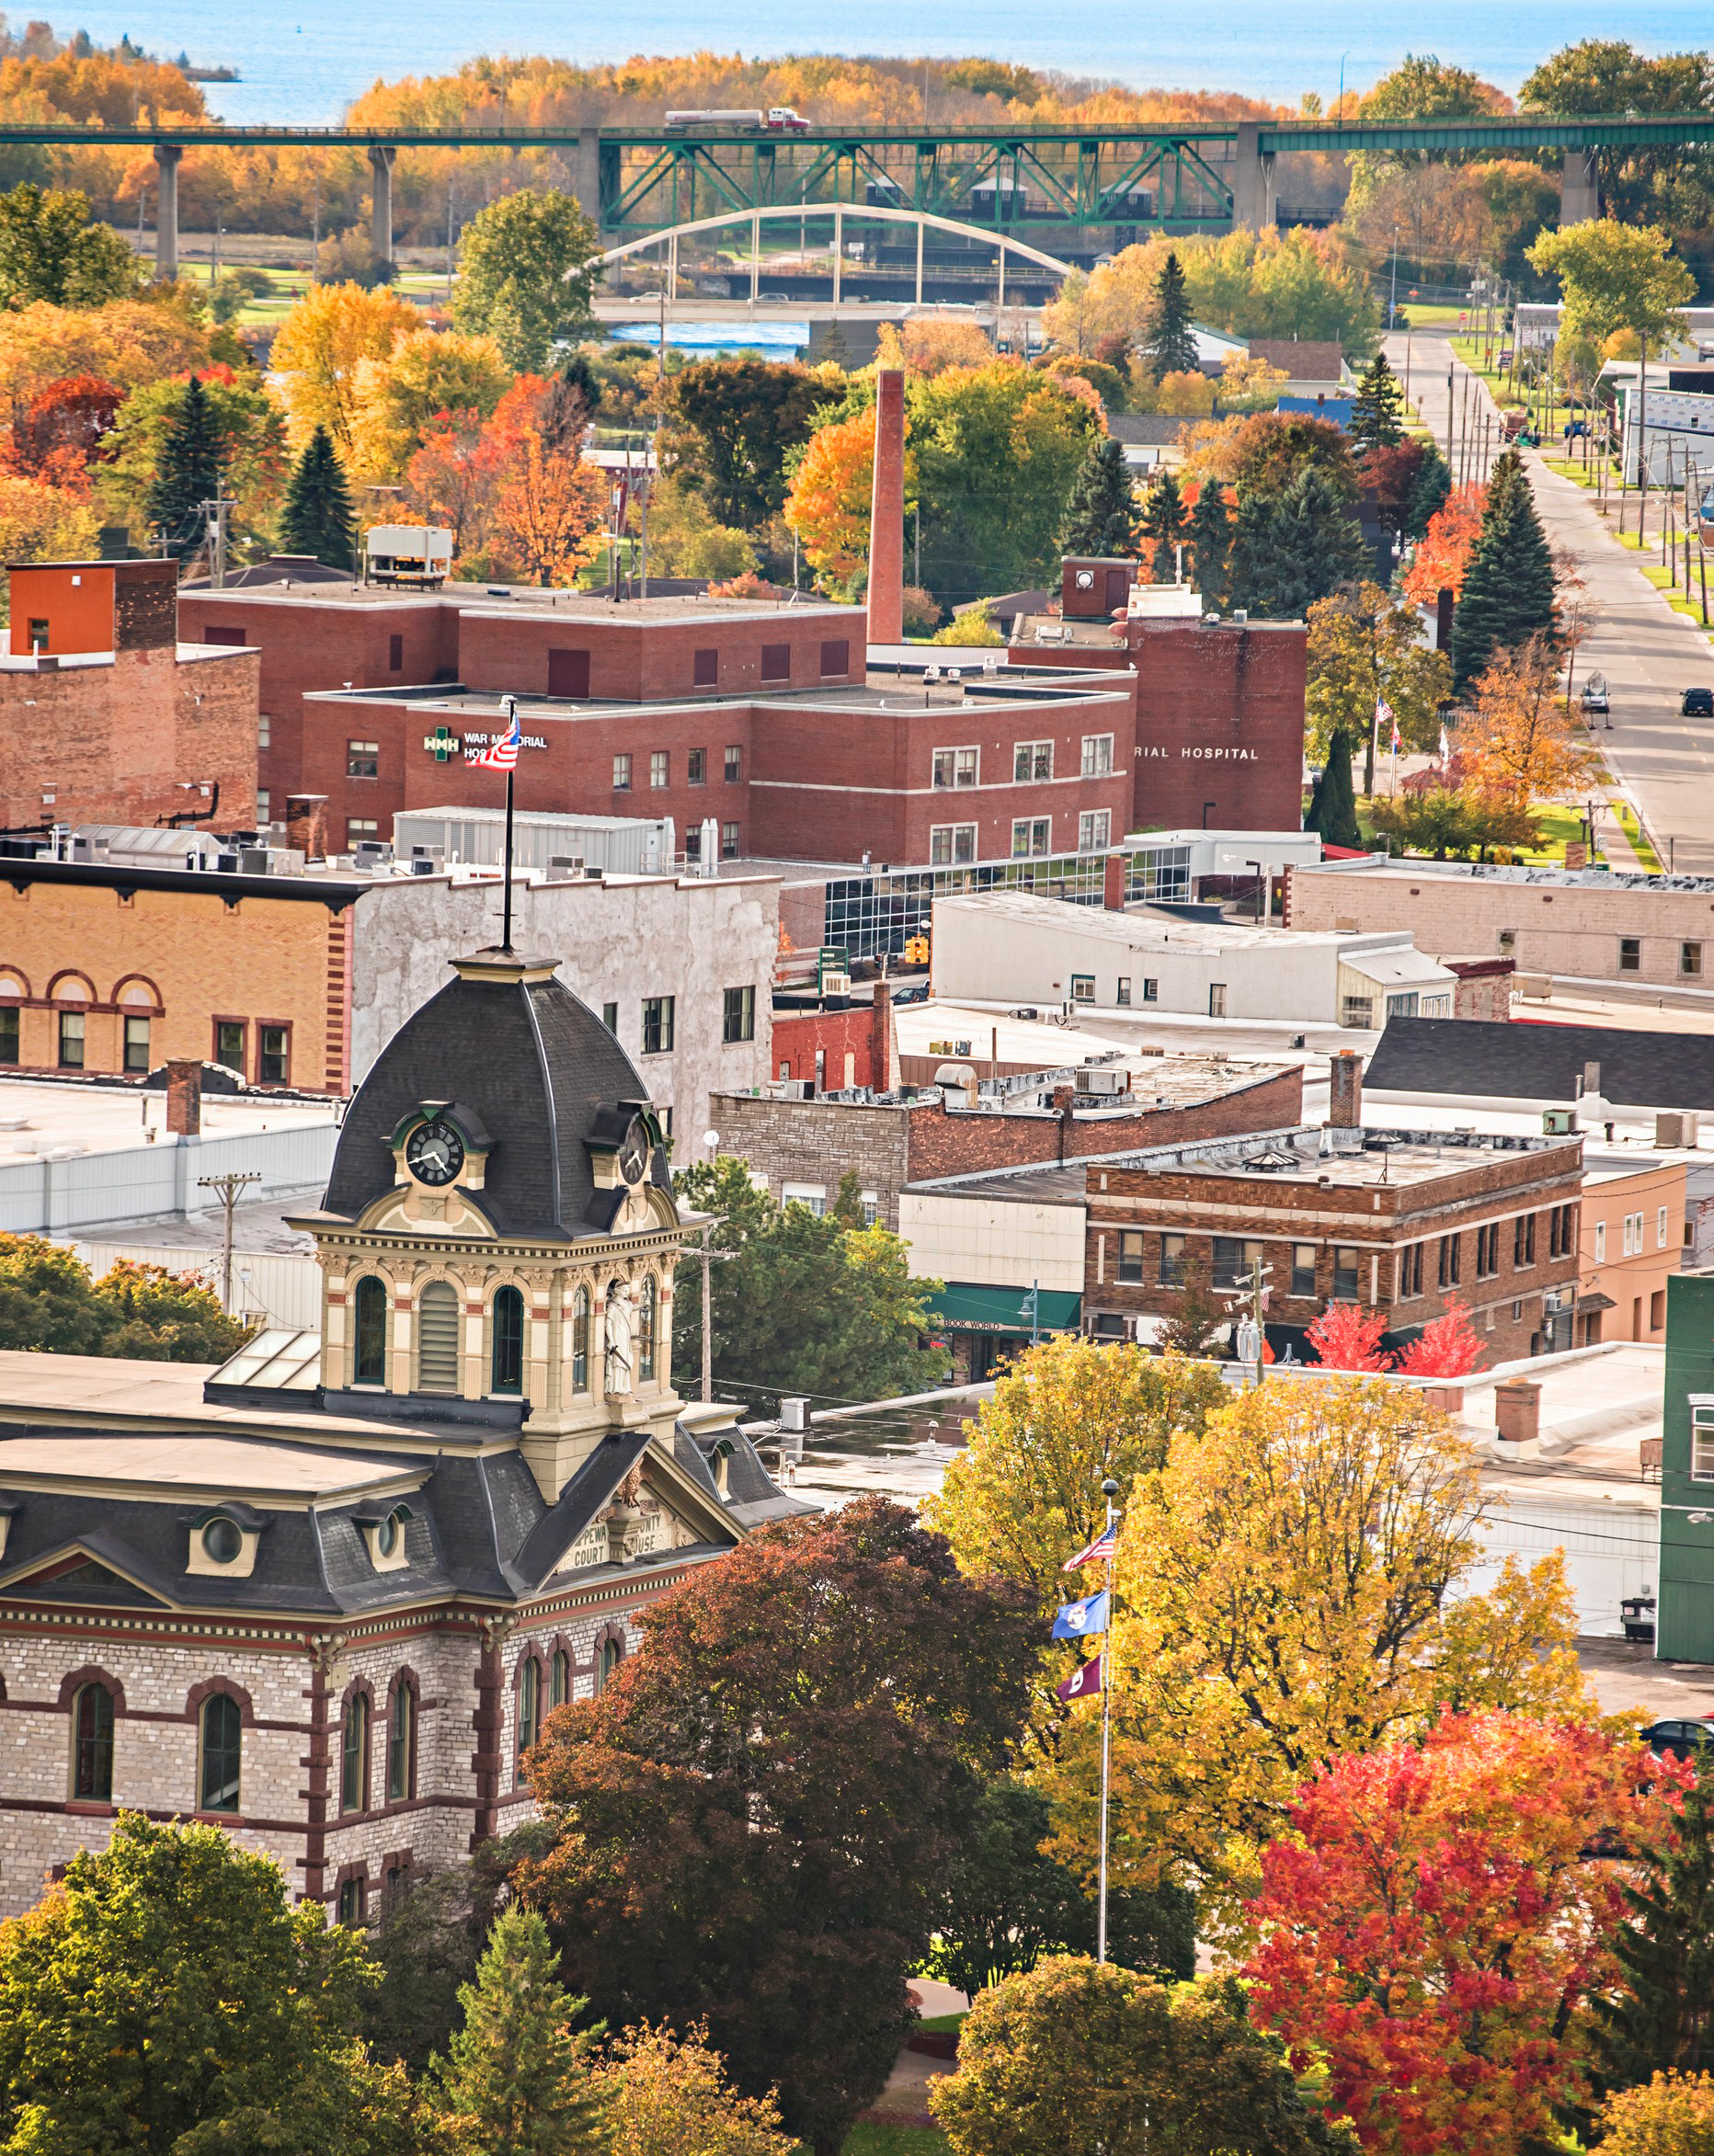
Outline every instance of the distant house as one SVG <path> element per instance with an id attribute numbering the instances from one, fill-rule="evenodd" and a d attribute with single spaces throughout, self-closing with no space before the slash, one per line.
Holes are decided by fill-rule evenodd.
<path id="1" fill-rule="evenodd" d="M 1349 398 L 1354 382 L 1336 341 L 1251 338 L 1248 347 L 1250 357 L 1284 371 L 1287 378 L 1281 394 L 1297 400 L 1306 397 Z"/>
<path id="2" fill-rule="evenodd" d="M 1194 422 L 1177 415 L 1108 415 L 1108 432 L 1123 445 L 1126 463 L 1129 470 L 1152 472 L 1163 468 L 1178 470 L 1184 461 L 1180 440 L 1182 429 Z"/>

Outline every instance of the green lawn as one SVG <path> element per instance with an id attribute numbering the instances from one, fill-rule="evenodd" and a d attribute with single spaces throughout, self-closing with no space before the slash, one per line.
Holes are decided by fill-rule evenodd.
<path id="1" fill-rule="evenodd" d="M 854 2127 L 844 2146 L 843 2156 L 943 2156 L 948 2144 L 938 2129 L 863 2122 Z"/>
<path id="2" fill-rule="evenodd" d="M 925 2032 L 949 2032 L 960 2029 L 967 2016 L 967 2011 L 959 2011 L 937 2016 L 920 2018 L 919 2025 L 920 2029 Z"/>
<path id="3" fill-rule="evenodd" d="M 1662 873 L 1663 864 L 1644 832 L 1635 813 L 1628 802 L 1617 801 L 1612 805 L 1645 870 L 1652 873 Z"/>

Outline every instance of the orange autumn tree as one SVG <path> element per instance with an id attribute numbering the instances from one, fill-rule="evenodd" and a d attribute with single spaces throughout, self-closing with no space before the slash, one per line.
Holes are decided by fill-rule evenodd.
<path id="1" fill-rule="evenodd" d="M 875 425 L 875 410 L 872 407 L 818 429 L 808 440 L 793 473 L 783 507 L 784 520 L 799 538 L 806 557 L 826 590 L 840 598 L 860 595 L 866 581 L 870 537 Z"/>
<path id="2" fill-rule="evenodd" d="M 600 552 L 604 533 L 609 489 L 605 473 L 580 457 L 581 414 L 563 411 L 563 386 L 533 375 L 521 375 L 501 400 L 486 430 L 497 453 L 490 530 L 495 551 L 517 563 L 520 575 L 543 586 L 566 582 Z"/>
<path id="3" fill-rule="evenodd" d="M 1480 484 L 1469 484 L 1457 490 L 1432 518 L 1401 581 L 1404 593 L 1418 606 L 1433 607 L 1441 589 L 1450 589 L 1456 598 L 1461 591 L 1471 553 L 1481 528 L 1487 489 Z"/>
<path id="4" fill-rule="evenodd" d="M 1597 1851 L 1608 1839 L 1631 1848 L 1651 1840 L 1687 1769 L 1652 1762 L 1639 1743 L 1616 1741 L 1593 1719 L 1449 1710 L 1421 1739 L 1335 1756 L 1298 1789 L 1286 1834 L 1262 1852 L 1262 1890 L 1249 1907 L 1263 1936 L 1246 1968 L 1255 2021 L 1286 2042 L 1295 2069 L 1323 2068 L 1330 2110 L 1348 2115 L 1365 2149 L 1379 2156 L 1513 2156 L 1560 2140 L 1556 2119 L 1588 2101 L 1591 2007 L 1620 1977 L 1610 1940 L 1624 1912 L 1623 1874 Z"/>
<path id="5" fill-rule="evenodd" d="M 1521 803 L 1577 797 L 1599 770 L 1599 759 L 1586 745 L 1563 688 L 1561 660 L 1550 639 L 1538 633 L 1519 648 L 1500 651 L 1476 685 L 1476 711 L 1460 730 L 1460 755 L 1467 783 L 1480 793 Z"/>
<path id="6" fill-rule="evenodd" d="M 1399 1358 L 1397 1367 L 1400 1375 L 1444 1379 L 1463 1376 L 1480 1367 L 1484 1348 L 1471 1323 L 1468 1307 L 1457 1298 L 1449 1298 L 1443 1315 L 1427 1324 Z"/>
<path id="7" fill-rule="evenodd" d="M 1374 1373 L 1387 1368 L 1389 1358 L 1379 1343 L 1387 1329 L 1387 1318 L 1382 1312 L 1365 1312 L 1355 1303 L 1331 1302 L 1308 1329 L 1307 1340 L 1320 1366 L 1345 1371 Z"/>

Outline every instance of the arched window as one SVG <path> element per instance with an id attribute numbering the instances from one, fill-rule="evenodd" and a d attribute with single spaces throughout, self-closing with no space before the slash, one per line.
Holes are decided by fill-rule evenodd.
<path id="1" fill-rule="evenodd" d="M 492 1356 L 491 1390 L 496 1393 L 521 1393 L 523 1387 L 524 1310 L 522 1295 L 517 1287 L 504 1284 L 495 1294 L 492 1315 Z"/>
<path id="2" fill-rule="evenodd" d="M 589 1367 L 590 1295 L 587 1287 L 579 1287 L 576 1292 L 572 1307 L 571 1387 L 574 1394 L 581 1394 L 588 1389 Z"/>
<path id="3" fill-rule="evenodd" d="M 379 1385 L 385 1383 L 386 1355 L 387 1290 L 384 1283 L 378 1276 L 367 1275 L 358 1283 L 355 1295 L 355 1347 L 353 1383 Z"/>
<path id="4" fill-rule="evenodd" d="M 459 1300 L 456 1289 L 447 1282 L 432 1282 L 422 1290 L 418 1304 L 418 1390 L 427 1393 L 456 1394 L 459 1390 Z"/>
<path id="5" fill-rule="evenodd" d="M 550 1675 L 550 1706 L 555 1708 L 567 1703 L 571 1695 L 571 1665 L 569 1652 L 562 1648 L 555 1651 L 552 1659 Z"/>
<path id="6" fill-rule="evenodd" d="M 340 1812 L 356 1812 L 367 1809 L 369 1769 L 369 1699 L 361 1693 L 354 1693 L 347 1703 L 342 1740 Z"/>
<path id="7" fill-rule="evenodd" d="M 342 1926 L 352 1928 L 361 1927 L 366 1922 L 366 1878 L 359 1875 L 346 1878 L 339 1885 L 337 1902 L 337 1921 Z"/>
<path id="8" fill-rule="evenodd" d="M 111 1694 L 98 1682 L 80 1686 L 73 1701 L 73 1797 L 75 1801 L 111 1802 L 112 1795 L 114 1706 Z"/>
<path id="9" fill-rule="evenodd" d="M 415 1691 L 408 1679 L 402 1676 L 394 1680 L 390 1706 L 387 1756 L 387 1801 L 404 1802 L 415 1796 L 417 1727 L 417 1702 Z"/>
<path id="10" fill-rule="evenodd" d="M 206 1812 L 235 1812 L 240 1808 L 241 1713 L 238 1702 L 228 1694 L 216 1693 L 204 1700 L 200 1716 L 200 1760 L 198 1809 Z"/>
<path id="11" fill-rule="evenodd" d="M 518 1674 L 516 1736 L 517 1779 L 521 1784 L 525 1779 L 522 1764 L 523 1755 L 539 1740 L 541 1719 L 541 1666 L 532 1655 L 520 1661 Z"/>
<path id="12" fill-rule="evenodd" d="M 652 1273 L 645 1277 L 640 1299 L 636 1338 L 637 1374 L 639 1381 L 646 1382 L 655 1379 L 657 1362 L 658 1289 L 656 1277 Z"/>
<path id="13" fill-rule="evenodd" d="M 598 1648 L 595 1680 L 595 1687 L 598 1694 L 603 1691 L 624 1657 L 623 1642 L 611 1636 L 600 1643 Z"/>

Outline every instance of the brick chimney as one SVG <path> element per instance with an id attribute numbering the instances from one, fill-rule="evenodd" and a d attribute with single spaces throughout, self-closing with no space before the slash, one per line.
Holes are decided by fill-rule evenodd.
<path id="1" fill-rule="evenodd" d="M 1328 1125 L 1336 1129 L 1359 1129 L 1362 1124 L 1362 1062 L 1355 1051 L 1347 1050 L 1336 1053 L 1331 1059 Z"/>
<path id="2" fill-rule="evenodd" d="M 166 1127 L 169 1133 L 182 1136 L 199 1135 L 200 1127 L 201 1063 L 192 1060 L 173 1060 L 166 1064 Z"/>
<path id="3" fill-rule="evenodd" d="M 904 491 L 904 376 L 901 370 L 881 370 L 878 373 L 867 610 L 867 634 L 870 645 L 897 645 L 903 638 Z"/>
<path id="4" fill-rule="evenodd" d="M 892 1032 L 892 1014 L 890 985 L 883 979 L 875 983 L 872 1019 L 871 1060 L 871 1081 L 874 1091 L 891 1091 L 893 1081 Z"/>

